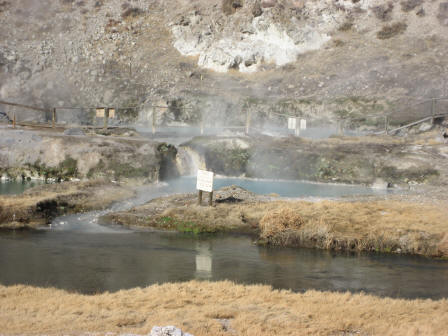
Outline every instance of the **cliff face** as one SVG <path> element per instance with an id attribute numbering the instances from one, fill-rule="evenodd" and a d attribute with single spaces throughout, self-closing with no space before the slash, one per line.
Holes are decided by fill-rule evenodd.
<path id="1" fill-rule="evenodd" d="M 195 123 L 202 112 L 215 122 L 238 119 L 242 109 L 272 110 L 330 119 L 339 114 L 352 115 L 389 112 L 401 118 L 428 113 L 428 106 L 402 109 L 404 103 L 413 105 L 424 98 L 448 96 L 448 58 L 448 1 L 433 0 L 374 1 L 320 0 L 173 0 L 163 1 L 79 0 L 6 0 L 0 2 L 0 22 L 3 28 L 0 32 L 0 99 L 51 107 L 114 105 L 119 106 L 142 106 L 140 120 L 150 113 L 149 104 L 162 103 L 170 105 L 166 118 L 159 121 L 174 120 Z M 45 119 L 49 117 L 38 113 L 22 112 L 22 119 Z"/>

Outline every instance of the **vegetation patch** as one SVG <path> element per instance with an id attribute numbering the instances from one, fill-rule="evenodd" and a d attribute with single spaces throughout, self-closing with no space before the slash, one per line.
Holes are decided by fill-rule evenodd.
<path id="1" fill-rule="evenodd" d="M 344 32 L 346 32 L 352 30 L 353 26 L 353 22 L 349 21 L 347 21 L 345 22 L 338 27 L 338 30 Z"/>
<path id="2" fill-rule="evenodd" d="M 190 221 L 186 221 L 178 219 L 173 217 L 168 216 L 164 216 L 159 219 L 159 226 L 165 228 L 174 229 L 179 232 L 186 233 L 191 233 L 196 235 L 200 234 L 209 233 L 214 233 L 218 230 L 216 227 L 204 225 Z"/>
<path id="3" fill-rule="evenodd" d="M 66 180 L 72 178 L 77 178 L 79 174 L 77 166 L 77 160 L 70 157 L 71 156 L 66 156 L 65 159 L 56 166 L 52 167 L 47 165 L 39 160 L 32 164 L 28 164 L 27 166 L 31 173 L 43 178 L 46 179 Z"/>
<path id="4" fill-rule="evenodd" d="M 401 4 L 402 11 L 407 12 L 409 12 L 413 10 L 417 7 L 423 4 L 424 1 L 422 0 L 404 0 L 406 1 L 402 1 Z"/>
<path id="5" fill-rule="evenodd" d="M 389 2 L 388 4 L 378 5 L 380 6 L 375 6 L 371 9 L 374 14 L 376 18 L 382 21 L 387 21 L 391 20 L 394 7 L 393 3 Z"/>
<path id="6" fill-rule="evenodd" d="M 215 173 L 227 175 L 232 176 L 238 176 L 243 174 L 246 172 L 246 168 L 251 155 L 250 151 L 237 145 L 221 143 L 212 144 L 205 154 L 205 158 L 207 167 L 213 167 Z"/>
<path id="7" fill-rule="evenodd" d="M 407 28 L 407 24 L 402 22 L 398 22 L 398 23 L 391 24 L 389 25 L 385 25 L 377 34 L 378 39 L 389 39 L 405 32 Z"/>

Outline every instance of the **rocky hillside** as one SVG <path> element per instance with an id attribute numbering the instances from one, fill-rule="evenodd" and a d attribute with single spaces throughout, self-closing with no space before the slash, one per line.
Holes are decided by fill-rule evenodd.
<path id="1" fill-rule="evenodd" d="M 207 122 L 226 123 L 242 120 L 242 111 L 250 109 L 259 112 L 262 117 L 273 111 L 320 119 L 351 118 L 363 115 L 390 113 L 397 121 L 428 114 L 429 104 L 415 105 L 426 98 L 448 96 L 448 40 L 448 0 L 430 0 L 188 0 L 0 0 L 0 65 L 0 99 L 47 107 L 90 106 L 141 106 L 139 115 L 130 115 L 131 119 L 146 120 L 151 113 L 150 104 L 169 104 L 157 122 L 164 123 L 175 121 L 197 123 L 203 113 Z M 48 114 L 22 112 L 21 119 L 48 119 Z M 0 104 L 0 111 L 8 110 Z"/>

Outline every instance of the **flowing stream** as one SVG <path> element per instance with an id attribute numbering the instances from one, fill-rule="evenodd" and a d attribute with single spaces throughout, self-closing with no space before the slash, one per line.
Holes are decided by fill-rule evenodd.
<path id="1" fill-rule="evenodd" d="M 181 178 L 169 182 L 140 188 L 136 197 L 126 202 L 117 203 L 108 210 L 60 217 L 53 221 L 51 228 L 35 232 L 12 232 L 0 234 L 0 283 L 5 285 L 20 284 L 56 287 L 84 293 L 111 291 L 166 282 L 185 281 L 193 279 L 222 280 L 226 279 L 245 284 L 259 283 L 271 285 L 275 288 L 303 291 L 309 289 L 340 291 L 365 292 L 383 296 L 410 298 L 448 298 L 448 262 L 415 257 L 378 254 L 343 254 L 310 249 L 267 248 L 255 245 L 251 237 L 242 235 L 218 235 L 197 237 L 192 235 L 167 232 L 134 231 L 120 227 L 99 225 L 97 221 L 99 216 L 113 210 L 124 210 L 153 198 L 174 193 L 194 191 L 194 178 Z M 275 193 L 287 197 L 328 197 L 385 192 L 357 186 L 326 185 L 286 181 L 282 182 L 223 178 L 216 180 L 215 187 L 237 184 L 258 193 Z"/>

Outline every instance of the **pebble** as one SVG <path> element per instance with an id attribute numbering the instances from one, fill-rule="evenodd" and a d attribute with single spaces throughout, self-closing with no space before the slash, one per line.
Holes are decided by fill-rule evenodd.
<path id="1" fill-rule="evenodd" d="M 169 326 L 163 327 L 156 326 L 152 328 L 151 333 L 147 336 L 194 336 L 192 335 L 187 333 L 183 333 L 182 330 L 173 326 Z"/>

